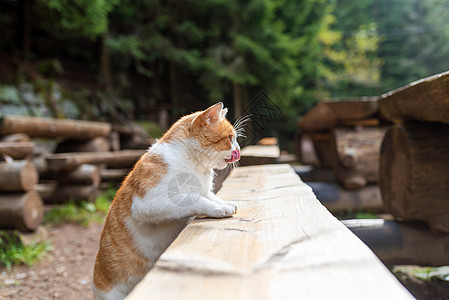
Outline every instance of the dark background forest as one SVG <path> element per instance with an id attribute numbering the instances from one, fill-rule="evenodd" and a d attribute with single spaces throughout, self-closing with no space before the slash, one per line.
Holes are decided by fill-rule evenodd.
<path id="1" fill-rule="evenodd" d="M 449 69 L 449 0 L 248 0 L 206 0 L 200 1 L 148 0 L 0 0 L 0 106 L 2 113 L 22 114 L 63 118 L 100 119 L 117 122 L 128 120 L 157 120 L 161 111 L 168 112 L 170 123 L 182 115 L 222 100 L 230 109 L 232 119 L 251 112 L 250 102 L 262 91 L 271 103 L 282 110 L 282 116 L 270 123 L 265 134 L 280 132 L 288 139 L 296 130 L 296 119 L 319 100 L 331 98 L 341 99 L 382 94 L 421 78 Z"/>

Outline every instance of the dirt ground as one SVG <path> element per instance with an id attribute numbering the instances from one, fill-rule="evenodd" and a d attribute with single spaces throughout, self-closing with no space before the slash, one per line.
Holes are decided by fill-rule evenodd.
<path id="1" fill-rule="evenodd" d="M 92 223 L 88 228 L 73 224 L 67 224 L 53 227 L 48 229 L 50 239 L 53 249 L 44 256 L 42 260 L 30 268 L 25 266 L 15 267 L 10 271 L 4 268 L 0 269 L 0 299 L 37 299 L 41 300 L 54 299 L 93 299 L 91 289 L 93 266 L 102 227 L 102 224 Z M 418 300 L 442 300 L 449 299 L 449 282 L 423 281 L 413 278 L 399 278 Z"/>
<path id="2" fill-rule="evenodd" d="M 83 227 L 73 224 L 62 225 L 48 229 L 49 237 L 53 249 L 43 257 L 41 261 L 37 263 L 31 268 L 24 266 L 15 267 L 10 271 L 4 268 L 0 269 L 0 299 L 37 299 L 41 300 L 54 299 L 93 299 L 91 290 L 92 276 L 94 261 L 98 246 L 102 225 L 103 224 L 93 223 L 88 227 Z"/>

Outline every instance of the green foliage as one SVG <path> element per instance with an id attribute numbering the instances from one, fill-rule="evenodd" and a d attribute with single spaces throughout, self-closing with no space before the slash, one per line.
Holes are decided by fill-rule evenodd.
<path id="1" fill-rule="evenodd" d="M 39 11 L 41 15 L 43 23 L 42 24 L 47 30 L 61 37 L 68 35 L 73 37 L 82 36 L 93 38 L 106 32 L 108 25 L 108 14 L 119 2 L 119 0 L 79 0 L 75 1 L 65 0 L 37 0 Z M 59 24 L 59 26 L 54 25 Z"/>
<path id="2" fill-rule="evenodd" d="M 393 272 L 396 276 L 401 277 L 412 277 L 417 278 L 424 281 L 434 280 L 445 281 L 449 281 L 449 266 L 433 267 L 408 266 L 407 266 L 394 266 Z"/>
<path id="3" fill-rule="evenodd" d="M 38 243 L 25 246 L 20 243 L 16 242 L 17 238 L 14 237 L 3 231 L 0 231 L 0 265 L 5 265 L 9 270 L 14 265 L 24 264 L 28 266 L 32 265 L 37 261 L 47 252 L 51 250 L 51 246 L 49 242 Z"/>
<path id="4" fill-rule="evenodd" d="M 44 223 L 55 225 L 57 224 L 69 222 L 79 224 L 83 226 L 88 226 L 92 222 L 97 222 L 102 223 L 108 211 L 113 198 L 115 196 L 116 190 L 111 188 L 104 193 L 100 195 L 94 203 L 87 202 L 83 201 L 78 205 L 73 202 L 58 206 L 53 208 L 47 212 L 44 217 Z"/>

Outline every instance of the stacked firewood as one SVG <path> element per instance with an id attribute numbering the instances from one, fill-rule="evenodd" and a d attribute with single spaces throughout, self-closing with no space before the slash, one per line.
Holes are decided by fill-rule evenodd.
<path id="1" fill-rule="evenodd" d="M 385 206 L 390 213 L 400 220 L 417 220 L 427 222 L 432 230 L 449 233 L 449 95 L 449 71 L 419 81 L 402 88 L 383 95 L 379 102 L 380 111 L 383 117 L 396 123 L 387 132 L 383 143 L 380 164 L 380 185 Z"/>
<path id="2" fill-rule="evenodd" d="M 302 134 L 298 148 L 302 150 L 300 156 L 303 162 L 312 163 L 315 167 L 313 172 L 304 173 L 303 180 L 307 180 L 307 176 L 316 178 L 311 181 L 335 181 L 340 186 L 325 184 L 316 185 L 321 188 L 314 193 L 321 194 L 346 195 L 348 191 L 353 191 L 351 197 L 355 200 L 352 209 L 369 208 L 382 209 L 382 202 L 377 184 L 379 180 L 379 161 L 381 144 L 387 129 L 386 123 L 379 117 L 378 98 L 372 98 L 351 99 L 343 101 L 325 101 L 321 102 L 299 120 L 298 125 Z M 332 201 L 337 203 L 339 199 L 333 199 Z"/>
<path id="3" fill-rule="evenodd" d="M 35 231 L 41 223 L 43 218 L 43 204 L 40 196 L 35 189 L 39 179 L 37 171 L 33 163 L 28 160 L 31 156 L 34 146 L 29 136 L 22 134 L 13 134 L 0 137 L 0 154 L 1 158 L 0 167 L 0 228 L 8 228 L 12 227 L 24 231 Z"/>
<path id="4" fill-rule="evenodd" d="M 72 120 L 61 120 L 42 118 L 11 116 L 4 116 L 0 121 L 0 200 L 0 228 L 8 228 L 24 230 L 35 230 L 42 221 L 43 211 L 43 204 L 56 204 L 72 201 L 95 201 L 102 184 L 108 186 L 110 182 L 121 182 L 137 160 L 146 150 L 152 142 L 143 130 L 136 126 L 113 126 L 109 123 Z M 42 151 L 34 144 L 43 139 L 52 140 L 56 146 L 50 152 Z"/>

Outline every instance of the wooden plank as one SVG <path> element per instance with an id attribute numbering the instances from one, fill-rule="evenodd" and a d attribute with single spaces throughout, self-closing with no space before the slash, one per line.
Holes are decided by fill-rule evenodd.
<path id="1" fill-rule="evenodd" d="M 280 148 L 276 145 L 269 146 L 251 145 L 252 146 L 247 146 L 242 149 L 241 154 L 241 158 L 240 163 L 242 166 L 249 165 L 256 165 L 265 164 L 276 163 L 280 156 Z"/>
<path id="2" fill-rule="evenodd" d="M 335 101 L 335 100 L 326 101 L 324 102 L 336 116 L 337 120 L 354 120 L 365 119 L 371 117 L 377 113 L 378 109 L 378 97 L 361 97 L 363 98 L 358 98 L 342 100 Z"/>
<path id="3" fill-rule="evenodd" d="M 303 183 L 289 165 L 265 165 L 236 168 L 226 180 L 218 195 L 225 200 L 232 200 L 239 204 L 239 213 L 228 219 L 197 219 L 187 226 L 156 263 L 154 267 L 127 298 L 131 300 L 146 299 L 150 296 L 157 299 L 344 299 L 414 299 L 364 244 L 326 210 L 317 200 L 310 187 Z"/>
<path id="4" fill-rule="evenodd" d="M 390 92 L 383 95 L 379 102 L 379 108 L 381 117 L 391 121 L 400 122 L 407 120 L 413 120 L 437 122 L 449 123 L 449 72 L 446 72 L 419 80 L 399 89 Z"/>
<path id="5" fill-rule="evenodd" d="M 0 145 L 0 155 L 6 155 L 14 159 L 23 159 L 31 155 L 32 154 L 35 147 L 35 143 L 33 142 L 1 142 Z"/>

